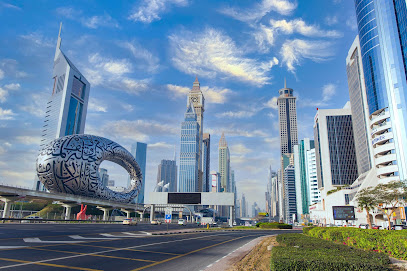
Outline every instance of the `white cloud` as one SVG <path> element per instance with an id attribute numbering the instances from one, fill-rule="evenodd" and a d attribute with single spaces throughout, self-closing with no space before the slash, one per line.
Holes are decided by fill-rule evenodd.
<path id="1" fill-rule="evenodd" d="M 164 142 L 155 142 L 157 143 L 149 144 L 148 143 L 148 148 L 151 149 L 163 149 L 161 148 L 169 149 L 173 149 L 174 147 L 175 146 Z"/>
<path id="2" fill-rule="evenodd" d="M 107 112 L 107 106 L 101 103 L 100 101 L 93 98 L 92 97 L 89 101 L 88 105 L 88 109 L 89 111 L 98 112 Z"/>
<path id="3" fill-rule="evenodd" d="M 22 9 L 20 7 L 7 3 L 1 3 L 3 7 L 17 10 L 21 11 Z"/>
<path id="4" fill-rule="evenodd" d="M 191 89 L 187 87 L 180 86 L 171 84 L 167 84 L 167 89 L 171 91 L 175 96 L 187 96 Z"/>
<path id="5" fill-rule="evenodd" d="M 123 103 L 121 105 L 123 109 L 127 111 L 128 112 L 132 112 L 134 110 L 134 106 L 129 104 Z"/>
<path id="6" fill-rule="evenodd" d="M 235 144 L 230 146 L 231 153 L 233 153 L 233 155 L 237 155 L 246 154 L 252 152 L 252 150 L 248 149 L 244 144 L 240 143 L 239 144 Z"/>
<path id="7" fill-rule="evenodd" d="M 0 80 L 4 78 L 4 71 L 0 69 Z"/>
<path id="8" fill-rule="evenodd" d="M 10 84 L 4 85 L 4 89 L 5 88 L 9 90 L 19 90 L 20 88 L 20 84 L 16 83 L 12 83 Z"/>
<path id="9" fill-rule="evenodd" d="M 265 105 L 266 107 L 271 108 L 277 110 L 278 110 L 278 106 L 277 103 L 278 97 L 272 97 Z"/>
<path id="10" fill-rule="evenodd" d="M 268 52 L 269 48 L 270 45 L 274 45 L 275 37 L 275 32 L 271 28 L 266 26 L 260 23 L 257 29 L 253 34 L 259 48 L 262 52 Z"/>
<path id="11" fill-rule="evenodd" d="M 356 31 L 358 28 L 356 17 L 354 13 L 352 13 L 346 20 L 345 24 L 346 24 L 351 30 Z"/>
<path id="12" fill-rule="evenodd" d="M 0 108 L 0 120 L 11 120 L 15 118 L 13 116 L 17 115 L 10 109 L 4 109 Z"/>
<path id="13" fill-rule="evenodd" d="M 325 61 L 332 57 L 333 53 L 331 50 L 332 43 L 325 41 L 310 41 L 298 39 L 292 40 L 287 40 L 283 45 L 280 51 L 282 58 L 283 63 L 287 66 L 288 70 L 295 73 L 295 65 L 299 65 L 304 58 L 317 62 Z"/>
<path id="14" fill-rule="evenodd" d="M 325 24 L 327 24 L 329 26 L 336 25 L 338 22 L 338 17 L 334 15 L 333 16 L 329 16 L 325 17 L 324 22 L 325 20 Z"/>
<path id="15" fill-rule="evenodd" d="M 322 101 L 322 102 L 326 102 L 331 100 L 331 99 L 336 93 L 336 85 L 332 84 L 328 84 L 323 86 Z"/>
<path id="16" fill-rule="evenodd" d="M 26 145 L 39 145 L 40 141 L 41 141 L 41 137 L 39 136 L 17 136 L 16 138 L 18 142 L 23 144 Z"/>
<path id="17" fill-rule="evenodd" d="M 210 133 L 212 135 L 216 135 L 220 136 L 224 131 L 225 135 L 226 136 L 238 136 L 251 138 L 254 137 L 265 137 L 269 134 L 261 130 L 257 129 L 245 129 L 230 127 L 218 127 L 216 128 L 210 128 L 206 129 L 206 132 Z"/>
<path id="18" fill-rule="evenodd" d="M 28 104 L 23 104 L 25 105 L 20 106 L 20 109 L 31 114 L 31 115 L 35 116 L 39 118 L 43 118 L 45 115 L 45 106 L 46 100 L 44 100 L 44 94 L 40 94 L 36 93 L 38 94 L 32 94 Z"/>
<path id="19" fill-rule="evenodd" d="M 0 87 L 0 102 L 5 102 L 7 99 L 8 93 L 9 92 Z"/>
<path id="20" fill-rule="evenodd" d="M 315 25 L 309 25 L 301 19 L 295 19 L 291 21 L 281 20 L 275 20 L 271 19 L 270 22 L 271 28 L 276 31 L 281 32 L 285 34 L 289 34 L 298 33 L 305 36 L 310 37 L 324 37 L 337 38 L 342 36 L 342 33 L 338 32 L 339 31 L 331 30 L 327 31 L 319 29 L 319 27 Z"/>
<path id="21" fill-rule="evenodd" d="M 140 80 L 127 77 L 125 75 L 131 73 L 133 69 L 132 65 L 128 59 L 117 59 L 102 57 L 97 53 L 90 55 L 88 59 L 90 68 L 84 68 L 85 75 L 90 81 L 93 86 L 104 85 L 104 86 L 114 90 L 124 91 L 130 94 L 138 94 L 141 92 L 146 90 L 148 86 L 149 80 L 147 79 Z"/>
<path id="22" fill-rule="evenodd" d="M 184 6 L 188 5 L 188 0 L 143 0 L 142 4 L 135 7 L 128 19 L 135 21 L 139 21 L 145 23 L 150 23 L 157 20 L 161 20 L 161 14 L 169 10 L 172 5 L 179 6 Z"/>
<path id="23" fill-rule="evenodd" d="M 231 118 L 239 118 L 237 119 L 245 118 L 249 118 L 253 116 L 258 112 L 256 111 L 248 111 L 243 110 L 239 111 L 229 111 L 221 113 L 216 114 L 217 117 L 220 118 L 228 117 Z"/>
<path id="24" fill-rule="evenodd" d="M 141 68 L 141 69 L 145 69 L 149 72 L 156 72 L 159 68 L 159 58 L 155 56 L 150 52 L 146 49 L 144 48 L 135 41 L 131 42 L 126 42 L 120 43 L 121 46 L 129 50 L 132 54 L 135 59 L 139 61 L 143 61 L 146 65 L 141 65 L 141 63 L 139 64 Z"/>
<path id="25" fill-rule="evenodd" d="M 113 19 L 110 15 L 106 13 L 103 15 L 97 15 L 90 17 L 88 17 L 84 16 L 82 10 L 76 9 L 78 8 L 66 7 L 61 7 L 56 9 L 57 14 L 64 17 L 75 21 L 79 21 L 82 25 L 88 28 L 95 29 L 99 27 L 106 27 L 119 28 L 119 25 L 116 20 Z"/>
<path id="26" fill-rule="evenodd" d="M 2 75 L 3 77 L 6 75 L 9 77 L 21 78 L 29 76 L 24 72 L 19 70 L 17 66 L 18 66 L 18 62 L 16 60 L 12 59 L 4 59 L 0 61 L 0 68 L 1 66 L 0 75 L 0 80 Z"/>
<path id="27" fill-rule="evenodd" d="M 213 87 L 213 88 L 205 86 L 201 86 L 201 90 L 203 93 L 205 100 L 211 103 L 222 104 L 226 102 L 227 98 L 227 96 L 233 93 L 230 89 Z M 190 91 L 191 89 L 187 87 L 169 84 L 165 85 L 169 91 L 170 90 L 172 94 L 178 97 L 186 97 Z"/>
<path id="28" fill-rule="evenodd" d="M 51 39 L 44 37 L 41 33 L 35 32 L 25 35 L 21 35 L 20 37 L 34 44 L 35 46 L 40 47 L 44 47 L 51 48 L 55 46 L 55 42 Z"/>
<path id="29" fill-rule="evenodd" d="M 280 141 L 279 137 L 275 137 L 271 138 L 266 138 L 265 137 L 264 142 L 268 144 L 273 148 L 279 149 L 280 147 Z"/>
<path id="30" fill-rule="evenodd" d="M 285 0 L 261 0 L 261 3 L 256 3 L 254 7 L 250 8 L 244 10 L 230 7 L 223 8 L 220 12 L 237 20 L 247 22 L 257 21 L 264 17 L 267 14 L 272 11 L 274 11 L 282 15 L 288 15 L 292 13 L 296 9 L 297 5 L 291 1 Z"/>
<path id="31" fill-rule="evenodd" d="M 201 75 L 213 78 L 218 75 L 235 78 L 239 80 L 255 84 L 263 85 L 268 83 L 269 78 L 266 73 L 271 69 L 270 65 L 266 65 L 266 67 L 256 60 L 248 58 L 244 55 L 244 51 L 236 46 L 234 41 L 228 36 L 215 29 L 208 28 L 202 32 L 193 33 L 191 32 L 184 32 L 169 36 L 172 53 L 172 60 L 175 67 L 181 71 L 193 75 Z"/>

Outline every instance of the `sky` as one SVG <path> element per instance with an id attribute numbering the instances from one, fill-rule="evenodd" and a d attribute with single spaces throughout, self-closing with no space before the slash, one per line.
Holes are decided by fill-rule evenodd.
<path id="1" fill-rule="evenodd" d="M 299 139 L 313 138 L 313 121 L 317 108 L 342 108 L 349 99 L 345 62 L 348 51 L 357 33 L 353 0 L 258 0 L 248 1 L 194 0 L 82 1 L 0 1 L 0 183 L 29 187 L 33 187 L 35 168 L 46 104 L 52 93 L 52 68 L 60 22 L 63 23 L 61 49 L 89 81 L 91 86 L 85 133 L 109 138 L 130 150 L 131 145 L 138 141 L 148 143 L 145 196 L 155 188 L 158 165 L 162 159 L 173 159 L 175 150 L 179 166 L 180 130 L 187 104 L 187 96 L 197 75 L 206 100 L 203 129 L 211 135 L 211 170 L 218 171 L 218 142 L 223 131 L 229 146 L 239 198 L 243 192 L 250 205 L 256 201 L 261 208 L 265 208 L 265 195 L 269 168 L 277 170 L 279 166 L 279 151 L 277 100 L 278 90 L 284 87 L 284 77 L 297 98 L 298 132 Z M 107 168 L 111 179 L 124 186 L 128 181 L 125 170 L 110 162 L 102 162 L 101 167 Z"/>

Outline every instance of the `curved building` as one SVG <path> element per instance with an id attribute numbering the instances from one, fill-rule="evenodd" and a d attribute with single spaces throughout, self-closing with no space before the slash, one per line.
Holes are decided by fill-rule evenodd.
<path id="1" fill-rule="evenodd" d="M 407 175 L 407 137 L 406 122 L 407 118 L 406 103 L 406 92 L 407 88 L 406 75 L 407 49 L 407 13 L 405 0 L 386 1 L 382 0 L 355 0 L 355 4 L 359 35 L 361 54 L 366 90 L 366 94 L 369 111 L 369 124 L 371 132 L 371 143 L 373 148 L 374 164 L 380 184 L 394 180 L 405 179 Z"/>

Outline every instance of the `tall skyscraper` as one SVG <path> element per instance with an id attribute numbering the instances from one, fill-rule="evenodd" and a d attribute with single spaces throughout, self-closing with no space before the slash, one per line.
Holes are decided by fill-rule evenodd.
<path id="1" fill-rule="evenodd" d="M 244 218 L 248 217 L 247 208 L 247 202 L 244 194 L 242 194 L 240 205 L 241 212 L 240 217 L 244 217 Z"/>
<path id="2" fill-rule="evenodd" d="M 52 93 L 46 105 L 44 122 L 40 144 L 40 149 L 54 139 L 68 135 L 77 134 L 83 134 L 85 126 L 87 109 L 90 89 L 90 84 L 87 80 L 81 73 L 65 55 L 61 50 L 61 36 L 62 24 L 61 22 L 54 59 L 53 72 L 52 76 L 53 80 L 53 84 Z M 42 185 L 36 177 L 35 184 L 36 190 L 43 190 Z"/>
<path id="3" fill-rule="evenodd" d="M 221 192 L 230 192 L 231 187 L 229 186 L 230 180 L 230 154 L 228 146 L 228 145 L 223 132 L 220 140 L 219 143 L 219 170 L 221 177 Z"/>
<path id="4" fill-rule="evenodd" d="M 406 71 L 407 61 L 407 9 L 405 0 L 395 0 L 391 1 L 375 0 L 370 1 L 360 0 L 355 0 L 356 15 L 360 40 L 360 45 L 369 114 L 374 157 L 374 164 L 379 183 L 386 183 L 393 180 L 407 179 L 407 75 Z"/>
<path id="5" fill-rule="evenodd" d="M 370 170 L 373 158 L 373 151 L 371 148 L 371 139 L 369 123 L 369 110 L 367 100 L 363 71 L 361 54 L 359 40 L 359 36 L 356 37 L 349 51 L 346 59 L 348 83 L 350 102 L 351 106 L 353 127 L 357 161 L 358 167 L 358 174 L 360 175 Z"/>
<path id="6" fill-rule="evenodd" d="M 135 203 L 145 204 L 144 203 L 144 195 L 146 180 L 146 166 L 147 148 L 147 144 L 145 143 L 137 142 L 131 146 L 131 153 L 135 158 L 141 170 L 143 179 L 142 180 L 142 185 L 139 193 L 135 199 Z M 130 187 L 130 178 L 128 182 L 128 187 Z"/>
<path id="7" fill-rule="evenodd" d="M 99 168 L 99 178 L 102 183 L 103 186 L 108 186 L 109 182 L 109 177 L 107 169 L 103 168 Z"/>
<path id="8" fill-rule="evenodd" d="M 314 147 L 314 140 L 310 140 L 309 138 L 305 138 L 302 140 L 300 140 L 299 144 L 294 146 L 294 156 L 295 174 L 296 190 L 296 194 L 297 212 L 299 216 L 302 214 L 309 214 L 309 207 L 310 203 L 309 196 L 309 183 L 306 174 L 307 169 L 306 160 L 306 152 Z"/>
<path id="9" fill-rule="evenodd" d="M 322 197 L 324 198 L 327 192 L 337 187 L 352 184 L 358 178 L 358 174 L 352 123 L 351 109 L 346 106 L 342 109 L 336 109 L 318 110 L 315 117 L 314 132 L 316 159 L 318 179 L 318 188 L 323 190 Z"/>
<path id="10" fill-rule="evenodd" d="M 321 201 L 321 196 L 320 192 L 318 188 L 317 169 L 316 159 L 315 152 L 315 148 L 311 148 L 313 149 L 307 151 L 306 154 L 306 175 L 308 183 L 309 201 L 309 205 L 312 205 Z"/>
<path id="11" fill-rule="evenodd" d="M 202 154 L 203 152 L 203 157 L 202 161 L 203 165 L 202 164 L 203 174 L 202 180 L 203 185 L 202 192 L 210 192 L 211 183 L 210 176 L 210 134 L 208 133 L 204 133 L 203 136 L 203 146 Z"/>
<path id="12" fill-rule="evenodd" d="M 202 161 L 203 157 L 203 144 L 202 146 L 203 140 L 203 122 L 204 104 L 205 100 L 202 92 L 200 89 L 200 84 L 197 77 L 194 82 L 192 90 L 189 92 L 187 104 L 191 103 L 194 108 L 197 117 L 197 121 L 199 125 L 199 147 L 198 156 L 199 154 L 198 160 L 199 164 L 198 165 L 198 191 L 202 191 L 203 183 L 203 167 L 202 169 L 203 163 Z"/>
<path id="13" fill-rule="evenodd" d="M 167 185 L 168 187 L 168 192 L 177 192 L 177 168 L 176 161 L 174 160 L 161 160 L 161 162 L 158 166 L 157 180 L 157 184 L 162 181 L 163 181 L 163 187 Z"/>
<path id="14" fill-rule="evenodd" d="M 193 106 L 189 101 L 185 115 L 185 119 L 183 123 L 182 121 L 181 132 L 180 164 L 179 181 L 179 192 L 195 192 L 199 191 L 198 180 L 199 172 L 198 174 L 199 164 L 200 138 L 199 134 L 200 126 L 197 120 L 197 115 Z"/>
<path id="15" fill-rule="evenodd" d="M 278 175 L 276 172 L 272 171 L 270 166 L 269 172 L 270 194 L 270 217 L 278 220 L 279 213 L 278 212 L 279 208 L 278 207 L 279 202 L 278 183 Z"/>
<path id="16" fill-rule="evenodd" d="M 284 208 L 286 213 L 284 218 L 286 222 L 291 224 L 295 221 L 293 215 L 297 216 L 296 190 L 295 183 L 295 171 L 294 166 L 290 165 L 284 169 L 284 178 L 285 192 L 284 203 L 285 207 Z"/>

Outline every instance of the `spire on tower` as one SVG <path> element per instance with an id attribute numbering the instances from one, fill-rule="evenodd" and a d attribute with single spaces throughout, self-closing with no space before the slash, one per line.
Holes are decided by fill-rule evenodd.
<path id="1" fill-rule="evenodd" d="M 284 78 L 284 88 L 287 88 L 286 83 L 286 78 Z"/>
<path id="2" fill-rule="evenodd" d="M 227 144 L 227 142 L 225 138 L 224 132 L 222 132 L 222 134 L 221 138 L 219 142 L 219 147 L 225 147 L 229 146 Z"/>
<path id="3" fill-rule="evenodd" d="M 61 41 L 61 36 L 62 26 L 62 22 L 60 22 L 60 25 L 58 37 L 56 49 L 54 60 L 56 60 L 58 53 L 59 49 L 60 51 Z"/>
<path id="4" fill-rule="evenodd" d="M 193 81 L 193 86 L 192 91 L 200 91 L 200 84 L 198 80 L 198 79 L 197 75 L 196 78 L 194 82 Z"/>

